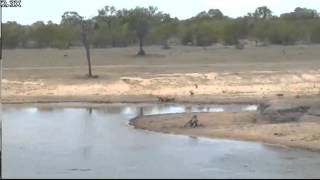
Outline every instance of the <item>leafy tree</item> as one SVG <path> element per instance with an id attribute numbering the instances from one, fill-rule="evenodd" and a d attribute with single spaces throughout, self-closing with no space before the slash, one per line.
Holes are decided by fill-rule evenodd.
<path id="1" fill-rule="evenodd" d="M 208 12 L 209 17 L 211 18 L 218 19 L 222 19 L 224 16 L 222 12 L 218 9 L 210 9 Z"/>
<path id="2" fill-rule="evenodd" d="M 319 15 L 317 11 L 312 9 L 303 8 L 297 7 L 294 11 L 296 15 L 300 18 L 307 19 L 314 19 L 319 17 Z"/>
<path id="3" fill-rule="evenodd" d="M 218 9 L 212 9 L 208 10 L 208 12 L 204 11 L 200 12 L 196 17 L 196 18 L 205 19 L 223 19 L 224 17 L 223 13 Z"/>
<path id="4" fill-rule="evenodd" d="M 247 38 L 248 38 L 248 25 L 246 20 L 240 19 L 236 19 L 238 20 L 231 20 L 226 23 L 224 27 L 224 43 L 227 45 L 236 45 L 238 44 L 240 39 Z"/>
<path id="5" fill-rule="evenodd" d="M 198 24 L 195 27 L 194 37 L 196 42 L 194 43 L 198 46 L 209 46 L 218 41 L 218 33 L 216 30 L 216 28 L 213 23 L 209 22 L 202 22 Z"/>
<path id="6" fill-rule="evenodd" d="M 188 24 L 183 24 L 180 29 L 179 32 L 182 44 L 185 45 L 189 45 L 191 43 L 193 46 L 194 44 L 194 32 L 193 27 L 186 25 Z"/>
<path id="7" fill-rule="evenodd" d="M 320 24 L 318 24 L 320 23 L 316 24 L 313 28 L 311 32 L 311 37 L 310 39 L 312 43 L 320 43 Z"/>
<path id="8" fill-rule="evenodd" d="M 272 16 L 272 11 L 266 6 L 261 6 L 263 7 L 258 7 L 255 11 L 253 15 L 254 15 L 255 18 L 260 19 L 267 20 L 265 19 L 270 19 Z"/>
<path id="9" fill-rule="evenodd" d="M 281 14 L 280 17 L 284 19 L 293 20 L 302 19 L 306 20 L 304 19 L 314 19 L 319 18 L 319 13 L 315 10 L 306 8 L 302 8 L 298 7 L 293 11 L 295 12 Z"/>
<path id="10" fill-rule="evenodd" d="M 48 47 L 50 43 L 50 37 L 48 36 L 48 32 L 46 26 L 46 24 L 42 21 L 38 21 L 31 25 L 31 30 L 30 34 L 31 38 L 35 41 L 36 45 L 36 47 L 41 48 Z"/>
<path id="11" fill-rule="evenodd" d="M 14 48 L 18 47 L 24 35 L 23 27 L 17 23 L 13 21 L 14 22 L 8 22 L 3 24 L 2 28 L 3 34 L 3 40 L 4 48 Z"/>
<path id="12" fill-rule="evenodd" d="M 266 43 L 269 40 L 267 35 L 270 27 L 272 24 L 269 22 L 262 21 L 258 21 L 253 24 L 253 28 L 251 33 L 253 37 L 256 41 L 256 43 L 259 41 Z"/>
<path id="13" fill-rule="evenodd" d="M 90 45 L 96 48 L 117 47 L 121 47 L 131 45 L 139 42 L 139 50 L 138 55 L 145 55 L 143 47 L 146 44 L 162 44 L 164 48 L 169 48 L 168 41 L 171 37 L 178 38 L 185 45 L 190 44 L 200 46 L 207 46 L 217 42 L 222 42 L 230 45 L 237 44 L 239 39 L 243 38 L 247 38 L 275 44 L 293 44 L 297 42 L 311 43 L 316 43 L 320 42 L 319 23 L 319 15 L 317 11 L 312 9 L 298 7 L 293 12 L 285 13 L 278 17 L 272 15 L 272 11 L 265 6 L 259 7 L 253 13 L 249 13 L 242 17 L 238 18 L 231 18 L 224 16 L 220 10 L 216 9 L 201 12 L 194 17 L 184 20 L 180 20 L 160 11 L 155 7 L 151 7 L 147 8 L 139 7 L 132 9 L 124 9 L 118 10 L 114 7 L 110 6 L 106 6 L 99 10 L 97 16 L 89 19 L 85 20 L 75 12 L 67 12 L 63 15 L 60 24 L 55 24 L 50 21 L 46 23 L 41 21 L 36 22 L 31 25 L 21 25 L 15 22 L 8 22 L 3 24 L 3 44 L 4 48 L 55 48 L 64 49 L 83 44 L 85 48 L 89 69 L 91 69 L 90 49 Z"/>
<path id="14" fill-rule="evenodd" d="M 298 37 L 299 32 L 293 28 L 294 26 L 295 25 L 289 22 L 279 21 L 274 21 L 268 30 L 268 37 L 269 41 L 273 44 L 290 45 L 294 44 L 298 39 L 299 35 Z"/>
<path id="15" fill-rule="evenodd" d="M 170 47 L 168 43 L 169 38 L 177 34 L 178 32 L 178 19 L 174 18 L 171 18 L 169 14 L 164 14 L 163 17 L 160 22 L 161 22 L 160 26 L 159 24 L 156 30 L 156 36 L 160 38 L 162 42 L 164 50 L 165 49 L 169 49 Z"/>
<path id="16" fill-rule="evenodd" d="M 106 6 L 102 9 L 98 10 L 98 16 L 97 16 L 94 18 L 96 23 L 95 26 L 95 30 L 94 34 L 93 43 L 94 47 L 102 48 L 106 47 L 110 44 L 114 44 L 113 41 L 113 37 L 116 27 L 114 15 L 116 11 L 117 10 L 113 7 Z"/>
<path id="17" fill-rule="evenodd" d="M 94 18 L 96 22 L 96 29 L 94 40 L 94 46 L 97 47 L 106 47 L 109 45 L 113 46 L 111 47 L 123 46 L 127 46 L 128 44 L 129 35 L 128 30 L 128 22 L 124 21 L 128 18 L 126 17 L 122 17 L 122 13 L 121 10 L 117 11 L 115 7 L 111 6 L 112 7 L 106 6 L 105 7 L 105 8 L 98 11 L 98 15 Z"/>
<path id="18" fill-rule="evenodd" d="M 129 12 L 129 29 L 134 31 L 136 34 L 139 40 L 139 45 L 140 49 L 138 53 L 138 55 L 143 56 L 145 55 L 145 51 L 143 49 L 143 42 L 145 38 L 149 32 L 150 28 L 150 23 L 152 15 L 154 15 L 155 11 L 157 10 L 152 7 L 146 8 L 137 7 Z"/>

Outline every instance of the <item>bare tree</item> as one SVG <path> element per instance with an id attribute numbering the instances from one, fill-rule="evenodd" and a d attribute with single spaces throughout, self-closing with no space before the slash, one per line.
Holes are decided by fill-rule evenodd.
<path id="1" fill-rule="evenodd" d="M 88 65 L 88 77 L 91 78 L 95 77 L 97 76 L 93 76 L 92 71 L 91 59 L 90 52 L 90 46 L 89 37 L 88 37 L 92 32 L 92 23 L 88 20 L 81 20 L 81 39 L 86 52 L 86 54 Z"/>
<path id="2" fill-rule="evenodd" d="M 93 75 L 92 70 L 91 59 L 90 50 L 91 38 L 89 37 L 93 34 L 94 26 L 94 22 L 93 24 L 92 20 L 86 20 L 76 12 L 65 12 L 62 17 L 62 20 L 61 24 L 66 25 L 68 25 L 79 26 L 80 30 L 80 38 L 83 45 L 85 49 L 88 66 L 88 76 L 89 78 L 93 78 L 98 77 Z"/>

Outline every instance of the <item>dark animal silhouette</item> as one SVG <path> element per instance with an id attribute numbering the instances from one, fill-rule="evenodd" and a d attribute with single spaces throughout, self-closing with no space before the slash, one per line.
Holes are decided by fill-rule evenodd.
<path id="1" fill-rule="evenodd" d="M 161 102 L 174 102 L 175 100 L 175 98 L 162 97 L 158 97 L 158 100 Z"/>
<path id="2" fill-rule="evenodd" d="M 195 128 L 199 126 L 198 121 L 197 115 L 195 115 L 191 118 L 192 119 L 188 121 L 184 126 L 185 127 Z"/>

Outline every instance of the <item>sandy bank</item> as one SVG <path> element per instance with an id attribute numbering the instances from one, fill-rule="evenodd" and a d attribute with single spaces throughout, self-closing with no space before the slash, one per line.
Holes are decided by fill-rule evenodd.
<path id="1" fill-rule="evenodd" d="M 233 139 L 255 141 L 273 144 L 310 149 L 315 150 L 320 150 L 320 118 L 315 116 L 307 115 L 303 116 L 298 122 L 277 123 L 273 123 L 259 120 L 256 112 L 248 112 L 230 113 L 224 112 L 222 113 L 196 113 L 178 114 L 166 115 L 146 116 L 135 119 L 131 121 L 131 124 L 138 128 L 160 132 L 186 135 L 216 138 L 228 138 Z M 197 114 L 199 121 L 204 127 L 194 128 L 187 128 L 183 126 L 189 121 L 194 114 Z"/>

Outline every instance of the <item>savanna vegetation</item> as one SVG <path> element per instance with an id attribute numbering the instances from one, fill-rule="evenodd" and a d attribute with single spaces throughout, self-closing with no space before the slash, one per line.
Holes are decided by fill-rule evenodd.
<path id="1" fill-rule="evenodd" d="M 293 12 L 281 14 L 280 16 L 275 16 L 269 8 L 265 6 L 259 7 L 254 12 L 238 18 L 231 18 L 225 15 L 218 9 L 212 9 L 198 13 L 195 17 L 183 20 L 180 20 L 160 11 L 155 7 L 138 7 L 131 9 L 117 9 L 112 6 L 106 6 L 100 9 L 95 17 L 86 19 L 76 12 L 65 12 L 62 16 L 61 22 L 57 24 L 50 21 L 46 23 L 41 21 L 36 22 L 30 25 L 22 25 L 15 22 L 7 22 L 3 24 L 3 47 L 8 49 L 17 48 L 51 48 L 66 49 L 76 46 L 83 46 L 85 50 L 88 64 L 88 77 L 97 77 L 92 74 L 90 48 L 126 47 L 130 45 L 134 45 L 139 44 L 139 49 L 137 55 L 143 56 L 147 53 L 144 50 L 144 45 L 160 45 L 165 49 L 169 49 L 172 43 L 193 46 L 202 46 L 204 47 L 219 43 L 226 45 L 235 45 L 239 50 L 244 47 L 241 40 L 245 39 L 255 42 L 256 46 L 271 44 L 290 45 L 298 43 L 320 43 L 320 18 L 319 14 L 316 10 L 298 7 Z"/>
<path id="2" fill-rule="evenodd" d="M 316 10 L 298 7 L 292 12 L 283 14 L 279 16 L 274 16 L 271 10 L 266 7 L 260 7 L 254 12 L 238 18 L 232 18 L 225 16 L 219 9 L 212 9 L 204 11 L 189 19 L 184 20 L 180 20 L 160 11 L 155 7 L 137 7 L 133 9 L 120 9 L 118 10 L 114 7 L 107 6 L 99 10 L 97 16 L 85 20 L 77 12 L 67 12 L 63 14 L 60 24 L 56 24 L 50 21 L 46 23 L 41 21 L 35 23 L 31 25 L 21 25 L 16 22 L 7 22 L 3 24 L 3 44 L 4 48 L 56 48 L 65 49 L 75 46 L 84 45 L 89 55 L 89 47 L 99 48 L 116 47 L 124 47 L 135 44 L 139 44 L 138 56 L 146 54 L 142 46 L 152 44 L 162 45 L 164 49 L 170 48 L 170 43 L 174 42 L 178 44 L 200 46 L 207 46 L 217 43 L 222 43 L 226 45 L 237 45 L 240 39 L 248 39 L 256 42 L 257 44 L 264 45 L 269 43 L 274 44 L 289 45 L 297 43 L 320 43 L 320 17 Z"/>

